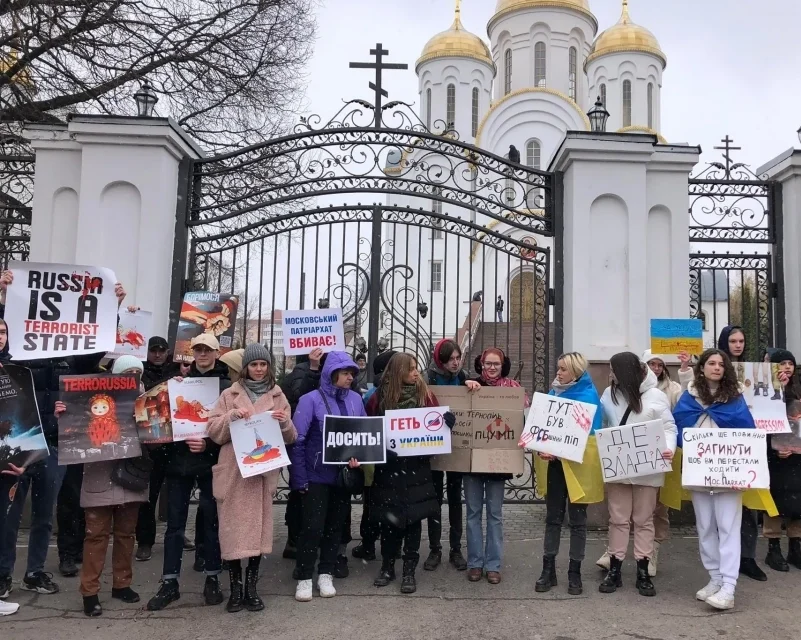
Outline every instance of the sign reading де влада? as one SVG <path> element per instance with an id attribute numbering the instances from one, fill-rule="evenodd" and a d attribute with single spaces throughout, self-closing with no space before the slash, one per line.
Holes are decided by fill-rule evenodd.
<path id="1" fill-rule="evenodd" d="M 442 455 L 451 453 L 451 432 L 445 423 L 444 414 L 450 410 L 448 406 L 405 410 L 394 410 L 386 411 L 384 417 L 387 440 L 387 448 L 401 456 Z"/>
<path id="2" fill-rule="evenodd" d="M 698 429 L 692 428 L 683 430 L 682 485 L 688 487 L 747 489 L 767 489 L 770 485 L 770 476 L 767 463 L 767 434 L 763 431 L 752 429 Z"/>
<path id="3" fill-rule="evenodd" d="M 307 354 L 318 347 L 325 352 L 345 350 L 344 328 L 341 309 L 318 309 L 307 311 L 282 311 L 283 342 L 285 356 Z"/>
<path id="4" fill-rule="evenodd" d="M 653 354 L 669 355 L 685 352 L 691 355 L 700 355 L 703 351 L 703 325 L 701 319 L 652 319 L 650 323 L 651 339 L 651 350 Z"/>
<path id="5" fill-rule="evenodd" d="M 667 450 L 665 442 L 665 432 L 662 420 L 605 428 L 595 432 L 604 482 L 611 482 L 672 471 L 672 462 L 663 458 L 663 452 Z"/>

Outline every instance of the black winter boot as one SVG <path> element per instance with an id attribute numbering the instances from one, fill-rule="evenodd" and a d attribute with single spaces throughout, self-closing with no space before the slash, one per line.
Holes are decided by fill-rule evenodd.
<path id="1" fill-rule="evenodd" d="M 237 563 L 233 565 L 229 564 L 230 590 L 230 596 L 225 609 L 230 613 L 240 612 L 243 608 L 243 584 L 241 563 Z"/>
<path id="2" fill-rule="evenodd" d="M 599 586 L 599 591 L 602 593 L 614 593 L 616 589 L 623 586 L 621 571 L 622 565 L 622 560 L 618 559 L 614 556 L 610 556 L 610 568 L 605 577 Z"/>
<path id="3" fill-rule="evenodd" d="M 244 604 L 248 611 L 259 611 L 264 609 L 264 604 L 262 600 L 259 596 L 256 589 L 258 580 L 258 568 L 254 567 L 248 566 L 245 573 Z"/>
<path id="4" fill-rule="evenodd" d="M 403 560 L 403 571 L 401 587 L 401 594 L 411 594 L 416 592 L 416 585 L 415 572 L 417 564 L 417 560 Z"/>
<path id="5" fill-rule="evenodd" d="M 547 592 L 553 587 L 557 586 L 557 582 L 555 556 L 545 555 L 547 556 L 543 556 L 543 567 L 541 575 L 535 584 L 535 591 L 539 593 Z"/>
<path id="6" fill-rule="evenodd" d="M 801 569 L 801 538 L 789 538 L 789 549 L 787 558 L 787 562 L 798 569 Z"/>
<path id="7" fill-rule="evenodd" d="M 583 588 L 581 576 L 581 561 L 570 560 L 568 574 L 568 593 L 571 595 L 581 595 L 583 591 Z"/>
<path id="8" fill-rule="evenodd" d="M 788 572 L 790 568 L 788 563 L 783 556 L 780 543 L 780 539 L 769 539 L 769 549 L 765 561 L 767 565 L 775 571 L 784 572 Z"/>
<path id="9" fill-rule="evenodd" d="M 206 576 L 203 593 L 205 604 L 209 606 L 215 606 L 223 602 L 224 598 L 220 585 L 218 575 Z"/>
<path id="10" fill-rule="evenodd" d="M 374 582 L 374 586 L 379 587 L 384 587 L 396 579 L 395 568 L 395 559 L 383 559 L 379 575 Z"/>
<path id="11" fill-rule="evenodd" d="M 649 558 L 644 558 L 637 561 L 637 575 L 636 586 L 641 596 L 655 596 L 656 594 L 655 588 L 649 574 Z"/>

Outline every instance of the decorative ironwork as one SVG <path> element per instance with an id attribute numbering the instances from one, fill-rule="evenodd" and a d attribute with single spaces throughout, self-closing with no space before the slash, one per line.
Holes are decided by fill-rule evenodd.
<path id="1" fill-rule="evenodd" d="M 7 124 L 0 127 L 0 270 L 4 269 L 11 260 L 27 260 L 30 248 L 31 203 L 33 196 L 33 188 L 35 157 L 32 150 L 25 139 Z"/>

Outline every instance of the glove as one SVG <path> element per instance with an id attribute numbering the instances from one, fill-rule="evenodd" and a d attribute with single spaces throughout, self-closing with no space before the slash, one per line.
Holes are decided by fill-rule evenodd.
<path id="1" fill-rule="evenodd" d="M 456 420 L 456 416 L 452 412 L 448 411 L 443 416 L 443 418 L 447 427 L 452 430 L 455 424 Z"/>

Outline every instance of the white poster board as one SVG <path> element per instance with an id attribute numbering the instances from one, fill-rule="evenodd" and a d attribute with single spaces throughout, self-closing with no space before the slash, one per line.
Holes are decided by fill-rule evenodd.
<path id="1" fill-rule="evenodd" d="M 749 362 L 745 363 L 733 363 L 739 380 L 743 384 L 744 390 L 743 394 L 749 409 L 754 419 L 757 429 L 772 433 L 791 433 L 792 430 L 787 417 L 782 386 L 778 379 L 778 364 L 773 364 L 766 362 Z"/>
<path id="2" fill-rule="evenodd" d="M 219 378 L 204 377 L 192 378 L 188 377 L 179 382 L 172 378 L 168 382 L 168 390 L 172 420 L 173 442 L 206 437 L 207 431 L 208 416 L 218 400 L 220 393 Z"/>
<path id="3" fill-rule="evenodd" d="M 319 347 L 323 352 L 338 351 L 344 351 L 346 347 L 341 309 L 316 309 L 305 311 L 282 311 L 282 321 L 284 354 L 288 356 L 307 354 Z"/>
<path id="4" fill-rule="evenodd" d="M 249 419 L 233 421 L 230 425 L 230 434 L 238 465 L 243 478 L 248 478 L 290 465 L 279 423 L 268 414 L 256 414 Z"/>
<path id="5" fill-rule="evenodd" d="M 449 407 L 445 406 L 418 409 L 385 411 L 384 426 L 388 449 L 395 452 L 402 457 L 411 456 L 442 455 L 451 453 L 451 431 L 445 423 L 444 414 L 449 411 Z"/>
<path id="6" fill-rule="evenodd" d="M 148 344 L 153 332 L 153 317 L 151 312 L 143 311 L 129 312 L 125 307 L 119 310 L 119 321 L 117 329 L 116 345 L 114 351 L 108 356 L 115 358 L 125 355 L 131 355 L 143 361 L 147 359 Z"/>
<path id="7" fill-rule="evenodd" d="M 682 485 L 686 487 L 701 487 L 713 489 L 729 488 L 748 489 L 767 489 L 771 485 L 767 461 L 767 435 L 765 431 L 750 429 L 691 429 L 683 430 Z"/>
<path id="8" fill-rule="evenodd" d="M 660 473 L 671 472 L 672 462 L 663 458 L 663 452 L 668 450 L 665 444 L 665 433 L 662 420 L 605 428 L 595 432 L 604 482 L 612 482 Z"/>
<path id="9" fill-rule="evenodd" d="M 539 393 L 535 393 L 519 444 L 529 450 L 536 451 L 579 463 L 583 462 L 584 453 L 596 410 L 595 405 Z"/>
<path id="10" fill-rule="evenodd" d="M 115 293 L 116 276 L 112 270 L 100 267 L 21 262 L 10 262 L 9 267 L 15 278 L 7 290 L 5 320 L 8 325 L 8 337 L 15 359 L 28 360 L 89 354 L 112 351 L 116 342 L 116 334 L 118 305 Z"/>

